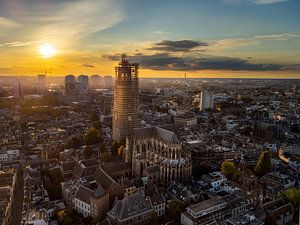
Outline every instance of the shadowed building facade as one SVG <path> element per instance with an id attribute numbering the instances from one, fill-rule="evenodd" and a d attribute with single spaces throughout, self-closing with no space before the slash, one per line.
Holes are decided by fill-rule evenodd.
<path id="1" fill-rule="evenodd" d="M 180 181 L 189 179 L 192 171 L 191 162 L 191 154 L 189 150 L 183 148 L 174 131 L 173 130 L 173 126 L 166 125 L 164 126 L 142 128 L 136 128 L 131 138 L 126 138 L 126 147 L 124 153 L 125 161 L 132 163 L 132 172 L 137 178 L 147 174 L 150 180 L 167 184 L 173 181 Z"/>
<path id="2" fill-rule="evenodd" d="M 134 128 L 138 127 L 138 73 L 139 65 L 136 63 L 130 63 L 126 58 L 124 54 L 120 63 L 116 68 L 116 74 L 114 92 L 113 118 L 113 123 L 112 136 L 113 140 L 118 141 L 124 141 L 126 137 L 130 135 Z"/>

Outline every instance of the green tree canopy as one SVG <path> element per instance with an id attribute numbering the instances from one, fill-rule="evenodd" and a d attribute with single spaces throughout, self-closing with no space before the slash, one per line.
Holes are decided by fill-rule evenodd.
<path id="1" fill-rule="evenodd" d="M 103 142 L 100 146 L 100 152 L 102 153 L 107 151 L 106 144 L 104 143 Z"/>
<path id="2" fill-rule="evenodd" d="M 84 145 L 93 145 L 101 143 L 102 140 L 100 131 L 93 127 L 88 129 L 84 138 Z"/>
<path id="3" fill-rule="evenodd" d="M 111 161 L 112 157 L 111 153 L 107 152 L 103 152 L 102 151 L 101 156 L 102 161 L 107 162 Z"/>
<path id="4" fill-rule="evenodd" d="M 292 188 L 285 190 L 282 194 L 283 198 L 288 201 L 292 203 L 295 207 L 298 207 L 300 203 L 300 189 L 298 188 Z"/>
<path id="5" fill-rule="evenodd" d="M 102 128 L 102 123 L 101 122 L 97 120 L 98 121 L 94 121 L 92 124 L 92 127 L 96 128 L 97 130 L 101 130 Z"/>
<path id="6" fill-rule="evenodd" d="M 264 176 L 266 174 L 271 171 L 272 171 L 271 154 L 269 151 L 265 150 L 263 151 L 262 151 L 256 165 L 255 170 L 255 174 L 260 177 Z"/>
<path id="7" fill-rule="evenodd" d="M 58 224 L 65 225 L 71 225 L 73 224 L 71 214 L 72 213 L 68 210 L 62 210 L 57 212 Z"/>
<path id="8" fill-rule="evenodd" d="M 91 122 L 98 121 L 99 121 L 99 117 L 96 112 L 93 112 L 90 117 Z"/>
<path id="9" fill-rule="evenodd" d="M 124 151 L 124 147 L 122 144 L 118 149 L 118 157 L 121 158 L 122 158 L 122 156 Z"/>
<path id="10" fill-rule="evenodd" d="M 291 188 L 286 190 L 281 194 L 284 200 L 292 203 L 293 206 L 295 211 L 294 219 L 299 222 L 298 219 L 299 212 L 300 198 L 300 189 L 298 188 Z"/>
<path id="11" fill-rule="evenodd" d="M 94 152 L 92 148 L 90 147 L 92 146 L 87 145 L 85 148 L 83 153 L 86 158 L 91 158 Z"/>
<path id="12" fill-rule="evenodd" d="M 239 173 L 239 172 L 235 166 L 235 164 L 233 162 L 225 161 L 221 164 L 221 171 L 226 177 L 227 178 L 231 180 L 235 180 L 238 177 Z"/>

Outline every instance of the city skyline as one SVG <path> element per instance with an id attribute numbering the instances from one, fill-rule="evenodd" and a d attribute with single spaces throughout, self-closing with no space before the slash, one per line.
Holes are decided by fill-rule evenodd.
<path id="1" fill-rule="evenodd" d="M 90 75 L 95 74 L 114 75 L 114 66 L 122 53 L 126 53 L 130 59 L 139 63 L 141 68 L 140 77 L 184 77 L 185 72 L 189 78 L 225 77 L 256 78 L 300 78 L 300 72 L 300 43 L 299 16 L 300 3 L 295 0 L 250 0 L 176 1 L 140 1 L 132 0 L 72 1 L 68 0 L 58 1 L 8 1 L 0 0 L 0 9 L 0 75 L 33 75 L 46 73 L 50 75 L 82 74 Z"/>

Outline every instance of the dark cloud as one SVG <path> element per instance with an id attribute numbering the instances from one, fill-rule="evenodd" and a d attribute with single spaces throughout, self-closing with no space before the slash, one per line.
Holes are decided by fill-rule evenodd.
<path id="1" fill-rule="evenodd" d="M 82 65 L 83 67 L 94 68 L 95 66 L 91 64 L 87 63 L 86 63 Z"/>
<path id="2" fill-rule="evenodd" d="M 216 70 L 232 70 L 237 71 L 241 70 L 252 71 L 277 71 L 283 69 L 283 66 L 278 64 L 264 64 L 252 63 L 247 60 L 238 58 L 228 57 L 207 56 L 199 57 L 183 57 L 173 56 L 167 53 L 161 53 L 157 54 L 149 55 L 138 54 L 128 57 L 140 64 L 142 68 L 157 70 L 171 70 L 186 71 L 209 70 L 207 69 Z M 103 56 L 111 60 L 115 61 L 120 59 L 120 55 L 107 55 Z"/>
<path id="3" fill-rule="evenodd" d="M 184 40 L 174 41 L 168 40 L 164 40 L 154 44 L 153 46 L 147 49 L 148 50 L 153 50 L 167 52 L 178 52 L 182 51 L 184 52 L 192 50 L 199 47 L 204 47 L 208 46 L 208 43 L 191 40 Z"/>
<path id="4" fill-rule="evenodd" d="M 288 65 L 284 66 L 284 70 L 296 71 L 300 71 L 300 64 L 291 64 L 293 65 Z"/>

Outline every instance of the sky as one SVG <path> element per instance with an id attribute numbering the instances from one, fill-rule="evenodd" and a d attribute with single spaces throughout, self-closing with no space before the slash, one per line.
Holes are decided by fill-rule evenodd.
<path id="1" fill-rule="evenodd" d="M 140 63 L 140 77 L 184 77 L 184 73 L 189 77 L 231 77 L 300 78 L 300 0 L 294 0 L 114 0 L 0 0 L 0 75 L 30 75 L 45 74 L 49 75 L 86 74 L 114 75 L 114 67 L 120 59 L 120 54 L 125 53 L 130 60 Z M 43 46 L 51 46 L 53 54 L 48 55 L 43 52 Z"/>

